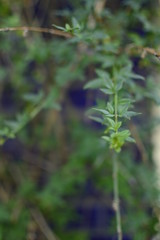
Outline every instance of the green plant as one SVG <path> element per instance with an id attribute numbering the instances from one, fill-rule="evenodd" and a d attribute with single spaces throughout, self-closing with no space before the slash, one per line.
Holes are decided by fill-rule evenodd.
<path id="1" fill-rule="evenodd" d="M 158 62 L 155 57 L 159 53 L 147 46 L 153 45 L 157 49 L 159 42 L 159 31 L 156 24 L 152 24 L 152 16 L 157 14 L 156 6 L 149 1 L 125 1 L 125 4 L 114 7 L 102 4 L 102 8 L 97 11 L 98 1 L 86 0 L 88 1 L 69 1 L 72 7 L 72 11 L 66 10 L 55 13 L 60 16 L 54 26 L 60 29 L 54 29 L 31 27 L 14 27 L 22 24 L 19 2 L 16 0 L 18 14 L 14 16 L 9 15 L 11 10 L 8 3 L 4 3 L 0 11 L 3 16 L 1 33 L 1 59 L 4 65 L 0 71 L 2 91 L 11 87 L 14 93 L 15 109 L 8 113 L 4 107 L 0 119 L 1 127 L 1 143 L 4 144 L 8 139 L 17 137 L 25 146 L 24 155 L 16 157 L 12 165 L 8 160 L 8 155 L 4 156 L 0 176 L 2 180 L 2 208 L 0 209 L 1 223 L 0 233 L 2 238 L 10 239 L 25 238 L 30 224 L 34 233 L 38 232 L 40 239 L 44 239 L 43 235 L 48 236 L 44 230 L 53 224 L 55 233 L 65 240 L 71 237 L 75 240 L 80 238 L 89 239 L 88 231 L 71 230 L 67 232 L 66 227 L 75 217 L 76 202 L 80 195 L 88 179 L 92 179 L 96 187 L 104 197 L 105 201 L 110 207 L 112 192 L 112 162 L 114 175 L 114 195 L 113 207 L 116 212 L 118 237 L 122 239 L 119 203 L 121 198 L 123 235 L 128 235 L 135 239 L 151 238 L 154 234 L 153 227 L 155 220 L 148 212 L 155 196 L 152 192 L 153 185 L 149 186 L 148 180 L 152 179 L 152 163 L 147 163 L 145 167 L 139 158 L 143 157 L 144 161 L 147 155 L 151 156 L 151 145 L 149 136 L 151 129 L 150 109 L 151 99 L 159 104 L 159 98 L 156 92 L 157 86 L 153 78 L 149 76 L 151 69 L 157 69 Z M 81 113 L 77 116 L 79 109 L 72 105 L 68 96 L 74 85 L 83 85 L 85 80 L 85 92 L 88 98 L 88 102 L 95 102 L 96 95 L 99 96 L 96 104 L 89 112 L 90 118 L 102 124 L 104 132 L 102 138 L 97 138 L 103 134 L 101 129 L 92 128 L 92 124 L 87 125 L 83 118 Z M 126 147 L 126 142 L 135 142 L 131 136 L 135 133 L 132 129 L 132 124 L 138 122 L 137 127 L 138 136 L 143 148 L 129 143 Z M 48 37 L 45 33 L 65 37 L 65 39 L 57 39 Z M 134 109 L 143 114 L 137 117 Z M 70 22 L 63 28 L 56 25 L 63 26 L 65 22 Z M 135 152 L 139 152 L 138 161 L 135 156 Z M 116 229 L 111 227 L 110 231 L 114 234 Z M 118 188 L 118 177 L 120 184 L 120 192 Z M 140 30 L 145 36 L 141 36 Z M 33 32 L 39 32 L 36 36 Z M 140 59 L 140 55 L 146 58 Z M 36 154 L 32 149 L 36 148 Z"/>
<path id="2" fill-rule="evenodd" d="M 134 139 L 130 137 L 130 130 L 121 128 L 123 123 L 124 118 L 130 119 L 131 117 L 136 115 L 136 113 L 128 110 L 130 107 L 133 100 L 127 93 L 125 97 L 122 95 L 124 91 L 124 83 L 126 83 L 132 79 L 139 78 L 144 79 L 140 76 L 132 73 L 131 69 L 131 65 L 123 67 L 119 66 L 120 70 L 114 65 L 112 76 L 108 73 L 103 70 L 98 69 L 97 71 L 98 79 L 92 81 L 86 84 L 85 88 L 99 88 L 106 95 L 110 97 L 104 108 L 93 108 L 93 110 L 98 112 L 102 114 L 102 118 L 95 117 L 91 117 L 92 119 L 97 121 L 108 127 L 104 130 L 105 136 L 101 137 L 109 144 L 111 149 L 118 153 L 122 150 L 121 149 L 126 141 L 134 142 Z M 118 157 L 116 153 L 113 156 L 113 178 L 114 184 L 113 182 L 114 190 L 114 208 L 116 212 L 117 224 L 118 239 L 121 240 L 122 238 L 121 219 L 120 215 L 119 198 L 118 175 Z"/>
<path id="3" fill-rule="evenodd" d="M 97 78 L 89 82 L 85 85 L 85 89 L 98 89 L 106 95 L 107 102 L 100 104 L 92 109 L 91 113 L 98 112 L 98 116 L 94 114 L 90 116 L 91 119 L 96 121 L 101 124 L 107 126 L 102 137 L 107 143 L 111 149 L 117 152 L 112 154 L 113 162 L 113 177 L 114 199 L 114 208 L 116 213 L 117 229 L 118 239 L 121 240 L 122 238 L 122 232 L 119 199 L 118 172 L 119 170 L 118 163 L 118 157 L 122 147 L 127 142 L 135 142 L 135 140 L 130 136 L 131 134 L 129 129 L 125 129 L 124 125 L 126 124 L 125 119 L 129 119 L 139 114 L 130 110 L 133 106 L 133 102 L 139 101 L 138 96 L 137 99 L 135 97 L 138 92 L 138 88 L 133 81 L 138 80 L 144 80 L 144 77 L 134 73 L 132 70 L 133 66 L 131 62 L 127 53 L 126 54 L 124 49 L 121 54 L 124 56 L 120 56 L 118 48 L 122 44 L 121 40 L 111 43 L 110 41 L 113 37 L 111 32 L 111 35 L 104 33 L 100 36 L 100 38 L 93 35 L 92 39 L 86 37 L 87 34 L 82 30 L 78 35 L 73 31 L 77 28 L 70 27 L 67 23 L 65 28 L 61 28 L 56 26 L 58 29 L 72 33 L 76 37 L 82 42 L 84 41 L 88 43 L 91 48 L 95 50 L 100 49 L 99 56 L 103 61 L 105 53 L 104 49 L 108 49 L 106 50 L 109 51 L 109 58 L 106 64 L 102 62 L 102 67 L 96 70 Z M 144 57 L 147 52 L 156 56 L 158 56 L 158 54 L 154 49 L 137 46 L 140 42 L 136 41 L 136 38 L 138 38 L 135 33 L 132 35 L 135 42 L 135 47 L 140 48 Z M 133 11 L 133 15 L 137 16 L 137 11 L 141 4 L 136 3 L 135 5 L 130 4 L 127 0 L 126 4 L 130 6 Z M 145 13 L 141 19 L 144 25 L 147 29 L 153 30 L 153 27 L 147 21 Z M 105 42 L 97 42 L 103 38 L 109 40 Z M 117 53 L 117 60 L 114 58 Z M 114 23 L 113 18 L 110 15 L 110 17 Z M 148 95 L 147 91 L 143 95 Z M 77 26 L 81 25 L 76 21 L 78 25 Z"/>

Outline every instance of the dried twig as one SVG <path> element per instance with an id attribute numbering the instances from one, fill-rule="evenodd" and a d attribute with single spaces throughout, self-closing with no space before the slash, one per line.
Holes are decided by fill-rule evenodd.
<path id="1" fill-rule="evenodd" d="M 35 32 L 46 33 L 50 34 L 64 37 L 69 38 L 73 37 L 72 36 L 70 33 L 64 32 L 60 30 L 47 28 L 35 27 L 21 26 L 23 27 L 12 27 L 0 28 L 0 32 L 18 31 L 22 31 L 24 35 L 28 34 L 26 33 L 30 31 Z"/>
<path id="2" fill-rule="evenodd" d="M 130 44 L 125 48 L 125 52 L 129 54 L 131 54 L 133 52 L 139 52 L 139 53 L 141 56 L 141 58 L 145 58 L 147 54 L 149 54 L 153 55 L 159 59 L 160 59 L 160 52 L 159 50 L 155 50 L 154 48 L 147 47 L 137 46 L 134 44 Z"/>
<path id="3" fill-rule="evenodd" d="M 24 36 L 26 36 L 28 32 L 33 32 L 46 33 L 63 37 L 68 38 L 70 38 L 74 36 L 70 33 L 61 31 L 62 30 L 48 28 L 34 27 L 25 26 L 21 26 L 19 27 L 12 27 L 0 28 L 0 32 L 18 31 L 22 31 Z M 134 44 L 130 44 L 126 46 L 125 51 L 126 53 L 131 54 L 131 52 L 137 51 L 140 52 L 142 58 L 143 58 L 148 54 L 154 55 L 156 57 L 160 60 L 160 51 L 158 51 L 152 48 L 148 47 L 137 46 Z M 105 1 L 102 1 L 104 5 Z M 120 53 L 122 51 L 121 49 Z"/>

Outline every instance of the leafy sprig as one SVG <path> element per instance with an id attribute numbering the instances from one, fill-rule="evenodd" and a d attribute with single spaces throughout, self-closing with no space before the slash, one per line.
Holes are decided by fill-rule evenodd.
<path id="1" fill-rule="evenodd" d="M 105 108 L 96 107 L 92 108 L 93 112 L 97 112 L 101 116 L 91 116 L 92 119 L 106 126 L 106 128 L 102 137 L 105 141 L 109 143 L 111 149 L 113 149 L 117 152 L 120 152 L 123 145 L 127 142 L 136 142 L 131 136 L 129 129 L 124 128 L 123 120 L 128 119 L 132 117 L 137 115 L 138 113 L 129 110 L 132 106 L 132 102 L 133 102 L 131 98 L 127 98 L 120 93 L 123 92 L 123 85 L 131 79 L 144 79 L 143 77 L 132 72 L 130 64 L 127 66 L 120 69 L 114 68 L 112 74 L 110 74 L 104 70 L 100 69 L 96 69 L 97 78 L 89 82 L 85 85 L 85 89 L 98 89 L 106 95 L 108 96 L 109 100 L 106 104 Z"/>
<path id="2" fill-rule="evenodd" d="M 63 31 L 64 32 L 70 33 L 76 36 L 78 34 L 82 31 L 83 26 L 79 24 L 80 23 L 76 20 L 78 19 L 72 18 L 72 20 L 71 24 L 66 23 L 65 26 L 65 27 L 58 26 L 54 24 L 52 25 L 59 30 Z"/>

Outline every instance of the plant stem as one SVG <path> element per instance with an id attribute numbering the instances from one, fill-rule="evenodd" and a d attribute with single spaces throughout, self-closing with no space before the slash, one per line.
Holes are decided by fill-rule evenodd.
<path id="1" fill-rule="evenodd" d="M 118 177 L 118 161 L 117 156 L 118 156 L 116 152 L 114 152 L 113 157 L 113 176 L 114 198 L 114 202 L 113 206 L 116 214 L 116 222 L 117 228 L 118 240 L 122 240 L 122 233 L 121 220 L 120 207 L 119 198 L 119 194 Z"/>
<path id="2" fill-rule="evenodd" d="M 64 32 L 60 30 L 47 28 L 35 27 L 23 26 L 21 27 L 14 27 L 0 28 L 0 32 L 18 31 L 20 31 L 24 32 L 24 36 L 27 32 L 31 31 L 34 32 L 46 33 L 55 35 L 64 37 L 69 38 L 73 37 L 71 36 L 73 35 L 67 32 Z"/>
<path id="3" fill-rule="evenodd" d="M 119 122 L 118 121 L 118 96 L 117 91 L 114 96 L 114 100 L 115 110 L 115 123 Z"/>

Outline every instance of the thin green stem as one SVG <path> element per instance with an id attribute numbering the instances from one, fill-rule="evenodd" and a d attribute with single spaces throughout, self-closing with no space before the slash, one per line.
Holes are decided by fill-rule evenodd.
<path id="1" fill-rule="evenodd" d="M 114 100 L 115 112 L 115 121 L 117 124 L 118 120 L 118 93 L 116 92 L 114 96 Z"/>
<path id="2" fill-rule="evenodd" d="M 121 218 L 120 210 L 119 193 L 118 176 L 118 161 L 117 156 L 118 156 L 114 151 L 113 158 L 113 180 L 114 196 L 114 202 L 113 206 L 116 214 L 116 224 L 117 228 L 118 240 L 122 240 L 122 235 Z"/>

